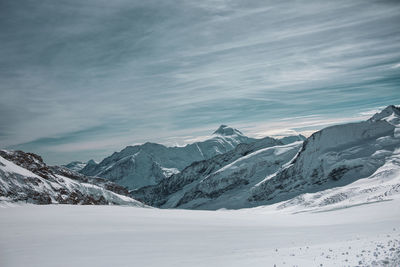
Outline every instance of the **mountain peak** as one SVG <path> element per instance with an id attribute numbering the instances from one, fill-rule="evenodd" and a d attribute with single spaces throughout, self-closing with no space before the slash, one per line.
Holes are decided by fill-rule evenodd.
<path id="1" fill-rule="evenodd" d="M 370 121 L 386 120 L 386 121 L 390 122 L 394 122 L 394 120 L 398 120 L 400 116 L 400 107 L 397 107 L 393 105 L 390 105 L 386 107 L 386 108 L 372 116 L 369 120 Z"/>
<path id="2" fill-rule="evenodd" d="M 97 165 L 97 163 L 92 159 L 88 161 L 87 164 L 88 165 Z"/>
<path id="3" fill-rule="evenodd" d="M 243 135 L 243 133 L 238 130 L 233 128 L 226 125 L 220 125 L 220 127 L 212 134 L 215 134 L 225 136 L 239 135 Z"/>
<path id="4" fill-rule="evenodd" d="M 385 111 L 387 112 L 391 112 L 391 113 L 393 112 L 399 115 L 400 115 L 400 107 L 396 107 L 395 105 L 390 105 L 388 106 L 384 109 L 383 109 L 381 113 Z"/>

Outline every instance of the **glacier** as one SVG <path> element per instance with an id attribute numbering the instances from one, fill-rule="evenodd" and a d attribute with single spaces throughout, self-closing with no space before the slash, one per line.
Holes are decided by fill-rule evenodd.
<path id="1" fill-rule="evenodd" d="M 24 205 L 10 204 L 0 207 L 0 265 L 6 267 L 51 267 L 84 266 L 88 267 L 125 266 L 193 266 L 307 266 L 399 266 L 400 262 L 400 199 L 395 195 L 391 201 L 384 201 L 333 210 L 321 210 L 317 212 L 302 212 L 293 206 L 286 209 L 278 209 L 273 205 L 249 209 L 208 211 L 169 209 L 168 210 L 118 206 Z"/>

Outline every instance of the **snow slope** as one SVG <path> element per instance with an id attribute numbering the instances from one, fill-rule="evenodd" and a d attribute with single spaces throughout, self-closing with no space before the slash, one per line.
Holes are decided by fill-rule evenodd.
<path id="1" fill-rule="evenodd" d="M 146 209 L 131 207 L 109 206 L 29 205 L 0 208 L 0 266 L 4 267 L 91 266 L 95 267 L 112 266 L 192 266 L 255 266 L 400 266 L 400 201 L 397 197 L 392 200 L 327 211 L 313 212 L 300 212 L 302 207 L 276 210 L 276 205 L 251 209 L 207 211 Z"/>
<path id="2" fill-rule="evenodd" d="M 367 121 L 334 126 L 329 127 L 315 133 L 305 141 L 300 152 L 289 166 L 279 171 L 276 175 L 269 177 L 252 189 L 252 195 L 248 200 L 255 205 L 266 204 L 289 199 L 304 193 L 311 193 L 331 189 L 339 194 L 340 190 L 334 188 L 346 186 L 344 195 L 357 195 L 354 188 L 361 184 L 370 185 L 366 188 L 359 188 L 360 193 L 381 189 L 382 183 L 388 183 L 387 191 L 383 190 L 382 195 L 399 194 L 400 178 L 399 174 L 400 164 L 399 158 L 400 146 L 400 136 L 398 132 L 400 125 L 393 122 L 398 122 L 400 110 L 392 105 L 380 112 Z M 345 199 L 348 197 L 342 196 L 337 199 Z"/>
<path id="3" fill-rule="evenodd" d="M 125 205 L 144 206 L 143 204 L 127 196 L 121 195 L 105 189 L 105 185 L 110 186 L 108 183 L 102 184 L 104 187 L 70 178 L 59 174 L 52 169 L 46 166 L 37 155 L 29 154 L 19 151 L 15 152 L 9 151 L 1 151 L 0 162 L 0 202 L 24 202 L 38 204 L 49 204 L 53 203 L 68 204 L 110 204 Z M 10 161 L 3 158 L 4 154 L 11 158 L 22 165 L 26 165 L 36 173 L 17 165 Z"/>
<path id="4" fill-rule="evenodd" d="M 371 175 L 365 178 L 356 180 L 356 181 L 347 185 L 331 188 L 313 193 L 308 193 L 302 194 L 283 203 L 278 208 L 302 207 L 304 210 L 317 211 L 323 208 L 333 209 L 353 206 L 362 203 L 373 203 L 379 201 L 384 201 L 389 200 L 393 197 L 400 195 L 400 149 L 396 149 L 385 161 L 384 165 L 380 167 Z"/>
<path id="5" fill-rule="evenodd" d="M 238 144 L 255 142 L 255 139 L 244 136 L 240 131 L 222 124 L 214 133 L 210 139 L 180 147 L 167 147 L 159 144 L 151 143 L 146 143 L 142 145 L 129 146 L 119 152 L 116 152 L 103 160 L 98 164 L 91 162 L 84 168 L 80 172 L 85 175 L 103 177 L 131 189 L 139 188 L 144 186 L 156 184 L 165 178 L 178 172 L 193 162 L 208 159 L 216 155 L 225 153 L 235 148 Z"/>

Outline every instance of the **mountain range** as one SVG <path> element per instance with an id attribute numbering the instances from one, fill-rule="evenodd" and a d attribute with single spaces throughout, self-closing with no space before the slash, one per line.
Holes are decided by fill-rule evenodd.
<path id="1" fill-rule="evenodd" d="M 83 168 L 79 171 L 84 175 L 104 177 L 114 182 L 124 186 L 132 190 L 145 186 L 157 184 L 166 178 L 181 171 L 192 163 L 198 161 L 206 160 L 218 155 L 224 154 L 234 149 L 237 145 L 255 143 L 256 139 L 248 137 L 238 130 L 222 124 L 213 134 L 210 138 L 204 141 L 198 142 L 181 147 L 167 147 L 163 145 L 149 142 L 142 145 L 129 146 L 120 151 L 114 153 L 97 164 L 92 160 Z M 278 140 L 269 139 L 277 144 L 281 144 Z"/>
<path id="2" fill-rule="evenodd" d="M 209 139 L 180 147 L 169 147 L 153 143 L 146 143 L 142 145 L 129 146 L 97 163 L 91 160 L 87 163 L 73 162 L 64 166 L 47 166 L 38 155 L 17 151 L 0 150 L 0 196 L 3 201 L 22 201 L 41 204 L 58 203 L 81 204 L 110 204 L 147 205 L 162 208 L 207 209 L 218 209 L 223 208 L 234 209 L 279 203 L 280 207 L 301 206 L 308 210 L 327 205 L 336 206 L 385 200 L 400 192 L 400 109 L 395 106 L 388 106 L 368 120 L 327 127 L 306 138 L 300 135 L 278 139 L 269 137 L 258 139 L 248 137 L 238 130 L 222 124 Z"/>
<path id="3" fill-rule="evenodd" d="M 333 126 L 318 131 L 302 142 L 296 142 L 286 145 L 273 145 L 259 141 L 252 144 L 241 145 L 232 151 L 205 161 L 195 162 L 180 173 L 163 180 L 159 184 L 132 191 L 133 197 L 153 206 L 165 208 L 212 209 L 227 208 L 243 208 L 275 203 L 295 198 L 295 202 L 308 207 L 350 201 L 354 198 L 362 198 L 366 202 L 385 198 L 400 191 L 399 158 L 400 138 L 399 129 L 400 109 L 394 106 L 390 106 L 366 121 Z M 352 183 L 359 181 L 364 186 L 356 188 Z M 312 197 L 309 194 L 320 192 Z"/>

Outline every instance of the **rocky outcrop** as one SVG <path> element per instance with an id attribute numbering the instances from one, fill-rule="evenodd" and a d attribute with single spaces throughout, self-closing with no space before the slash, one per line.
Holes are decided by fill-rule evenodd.
<path id="1" fill-rule="evenodd" d="M 22 151 L 3 151 L 0 151 L 0 201 L 23 202 L 38 204 L 49 204 L 53 203 L 64 204 L 101 205 L 109 204 L 143 206 L 141 203 L 127 196 L 128 193 L 126 189 L 107 180 L 99 178 L 87 177 L 63 167 L 55 166 L 50 167 L 45 164 L 40 156 L 32 153 L 26 153 Z"/>

